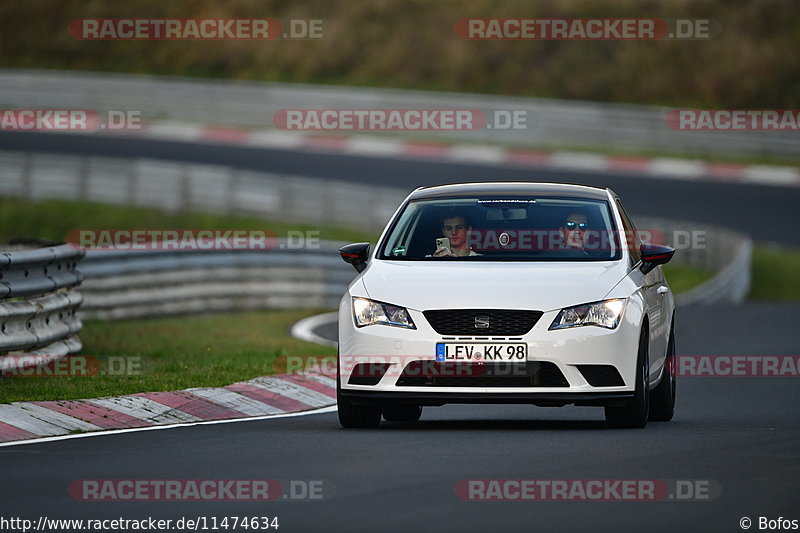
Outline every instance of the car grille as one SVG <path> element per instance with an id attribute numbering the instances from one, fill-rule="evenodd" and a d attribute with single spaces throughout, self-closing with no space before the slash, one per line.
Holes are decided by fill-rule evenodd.
<path id="1" fill-rule="evenodd" d="M 624 382 L 616 367 L 609 365 L 577 365 L 578 369 L 589 384 L 595 387 L 600 387 L 623 386 Z"/>
<path id="2" fill-rule="evenodd" d="M 429 310 L 422 313 L 436 332 L 442 335 L 518 336 L 523 335 L 529 332 L 543 314 L 541 311 L 519 310 L 466 309 L 457 310 Z M 476 317 L 487 320 L 489 328 L 476 328 Z"/>
<path id="3" fill-rule="evenodd" d="M 473 363 L 451 362 L 441 363 L 429 360 L 409 361 L 395 385 L 397 386 L 444 387 L 568 387 L 569 385 L 562 373 L 554 363 L 533 361 L 522 363 L 501 362 L 485 363 Z"/>

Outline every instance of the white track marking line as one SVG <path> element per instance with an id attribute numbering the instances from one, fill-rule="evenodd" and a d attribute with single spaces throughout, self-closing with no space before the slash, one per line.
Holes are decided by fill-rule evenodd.
<path id="1" fill-rule="evenodd" d="M 290 332 L 293 337 L 303 340 L 327 346 L 337 347 L 338 343 L 322 337 L 313 332 L 315 329 L 322 325 L 338 321 L 338 312 L 331 312 L 308 317 L 303 319 L 294 324 Z M 336 389 L 336 379 L 315 373 L 302 374 L 302 376 L 316 381 L 333 389 Z"/>
<path id="2" fill-rule="evenodd" d="M 375 139 L 364 136 L 355 136 L 349 138 L 345 146 L 344 151 L 349 154 L 393 156 L 400 155 L 403 151 L 403 142 L 395 140 Z"/>
<path id="3" fill-rule="evenodd" d="M 800 183 L 800 170 L 790 167 L 783 167 L 760 165 L 747 166 L 742 174 L 741 181 L 753 183 L 757 183 L 775 185 L 796 185 Z"/>
<path id="4" fill-rule="evenodd" d="M 302 147 L 305 143 L 305 134 L 289 133 L 271 130 L 257 130 L 251 132 L 244 144 L 248 146 L 279 148 L 283 148 L 288 149 Z"/>
<path id="5" fill-rule="evenodd" d="M 86 438 L 113 435 L 125 433 L 160 430 L 207 425 L 259 421 L 277 418 L 283 418 L 331 413 L 336 411 L 336 405 L 331 405 L 323 408 L 293 413 L 287 413 L 275 415 L 219 420 L 163 425 L 150 426 L 137 428 L 130 428 L 114 430 L 109 430 L 79 434 L 61 435 L 9 442 L 4 443 L 0 443 L 0 448 L 14 446 L 42 443 L 79 438 Z"/>
<path id="6" fill-rule="evenodd" d="M 193 388 L 186 391 L 187 392 L 204 398 L 214 403 L 250 416 L 259 416 L 279 414 L 286 412 L 278 408 L 248 397 L 231 390 L 218 388 Z"/>
<path id="7" fill-rule="evenodd" d="M 338 312 L 331 312 L 305 318 L 299 321 L 292 326 L 290 334 L 294 337 L 302 340 L 319 344 L 326 346 L 337 347 L 339 343 L 324 338 L 314 333 L 314 330 L 321 325 L 337 321 L 338 319 Z"/>
<path id="8" fill-rule="evenodd" d="M 705 162 L 668 158 L 652 158 L 648 174 L 655 176 L 668 177 L 675 179 L 699 179 L 705 175 Z"/>
<path id="9" fill-rule="evenodd" d="M 504 148 L 500 147 L 476 145 L 456 145 L 451 147 L 447 155 L 450 160 L 487 164 L 492 165 L 500 164 L 506 160 L 506 154 Z"/>
<path id="10" fill-rule="evenodd" d="M 192 415 L 188 414 L 145 397 L 133 396 L 120 396 L 122 397 L 105 398 L 88 400 L 88 402 L 144 420 L 159 423 L 164 422 L 168 423 L 187 422 L 194 422 L 202 420 Z"/>
<path id="11" fill-rule="evenodd" d="M 577 169 L 602 172 L 607 170 L 609 165 L 607 156 L 578 152 L 571 152 L 565 151 L 563 152 L 553 152 L 550 156 L 550 166 L 554 167 L 570 169 Z"/>
<path id="12" fill-rule="evenodd" d="M 158 121 L 151 124 L 146 131 L 147 136 L 152 137 L 170 140 L 178 140 L 189 141 L 198 139 L 202 135 L 203 127 L 193 123 L 187 123 L 176 121 Z"/>

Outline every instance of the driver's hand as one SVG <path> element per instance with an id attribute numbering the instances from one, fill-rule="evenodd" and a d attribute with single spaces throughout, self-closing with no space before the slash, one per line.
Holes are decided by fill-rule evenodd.
<path id="1" fill-rule="evenodd" d="M 437 248 L 433 255 L 435 257 L 456 257 L 454 253 L 449 249 L 445 248 Z"/>

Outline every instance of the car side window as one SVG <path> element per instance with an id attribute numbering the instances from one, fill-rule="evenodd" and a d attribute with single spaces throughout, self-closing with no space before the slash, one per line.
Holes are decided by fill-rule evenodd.
<path id="1" fill-rule="evenodd" d="M 632 243 L 628 245 L 631 256 L 634 264 L 638 263 L 641 259 L 641 252 L 640 248 L 641 244 L 637 234 L 636 229 L 631 220 L 628 216 L 619 198 L 615 196 L 615 202 L 621 217 L 626 239 L 633 239 Z"/>

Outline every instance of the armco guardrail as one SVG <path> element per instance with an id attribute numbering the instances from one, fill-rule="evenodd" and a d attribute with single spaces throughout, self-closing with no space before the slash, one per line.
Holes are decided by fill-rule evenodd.
<path id="1" fill-rule="evenodd" d="M 356 274 L 352 267 L 341 261 L 337 252 L 340 243 L 323 242 L 319 248 L 287 251 L 278 248 L 267 251 L 204 252 L 172 251 L 89 251 L 80 268 L 87 278 L 82 287 L 84 302 L 81 312 L 84 317 L 110 320 L 152 316 L 190 314 L 200 312 L 282 308 L 287 309 L 336 307 L 347 285 Z"/>
<path id="2" fill-rule="evenodd" d="M 677 295 L 676 300 L 679 305 L 722 303 L 740 303 L 745 300 L 750 290 L 752 256 L 753 243 L 750 239 L 743 238 L 732 244 L 729 254 L 730 259 L 721 270 L 716 273 L 714 277 L 686 292 Z"/>
<path id="3" fill-rule="evenodd" d="M 740 304 L 745 300 L 750 290 L 752 254 L 753 245 L 751 239 L 746 236 L 726 228 L 704 225 L 702 230 L 698 231 L 698 225 L 686 222 L 636 217 L 638 229 L 647 228 L 663 232 L 665 244 L 679 248 L 673 260 L 675 264 L 689 265 L 716 273 L 713 277 L 688 291 L 677 295 L 676 300 L 679 305 L 726 303 Z"/>
<path id="4" fill-rule="evenodd" d="M 372 231 L 383 226 L 409 191 L 403 189 L 372 187 L 348 182 L 307 177 L 247 171 L 221 166 L 184 164 L 157 160 L 136 160 L 10 152 L 0 151 L 0 195 L 20 197 L 33 200 L 52 198 L 94 201 L 104 203 L 154 207 L 169 211 L 195 210 L 205 212 L 251 214 L 286 221 L 318 222 Z"/>
<path id="5" fill-rule="evenodd" d="M 519 130 L 496 128 L 447 133 L 448 139 L 518 144 L 522 146 L 571 148 L 590 147 L 641 148 L 698 154 L 718 153 L 800 155 L 800 147 L 793 135 L 780 132 L 684 132 L 670 129 L 664 119 L 668 109 L 637 105 L 467 94 L 276 83 L 206 80 L 121 74 L 4 69 L 0 71 L 0 106 L 19 108 L 90 109 L 100 112 L 111 110 L 133 110 L 141 112 L 142 119 L 162 118 L 209 124 L 272 128 L 274 112 L 285 109 L 479 109 L 491 118 L 494 111 L 527 111 L 528 128 Z"/>
<path id="6" fill-rule="evenodd" d="M 74 289 L 82 281 L 82 275 L 76 266 L 85 253 L 67 245 L 23 249 L 15 246 L 13 251 L 0 251 L 0 354 L 18 352 L 47 356 L 60 356 L 79 351 L 82 346 L 77 335 L 81 329 L 82 323 L 76 312 L 82 301 L 81 294 Z M 0 357 L 0 368 L 6 368 L 11 360 Z"/>

